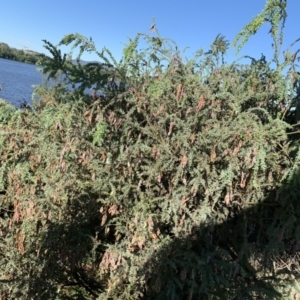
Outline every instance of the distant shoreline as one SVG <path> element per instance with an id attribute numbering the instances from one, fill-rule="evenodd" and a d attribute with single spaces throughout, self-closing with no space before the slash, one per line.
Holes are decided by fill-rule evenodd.
<path id="1" fill-rule="evenodd" d="M 0 42 L 0 57 L 4 59 L 21 62 L 29 64 L 35 65 L 40 61 L 42 57 L 45 57 L 45 54 L 41 53 L 28 49 L 18 49 L 11 47 L 7 44 L 3 42 Z"/>
<path id="2" fill-rule="evenodd" d="M 2 59 L 16 62 L 32 65 L 34 65 L 39 66 L 35 63 L 33 63 L 17 60 L 11 59 L 2 57 L 0 57 L 0 59 Z"/>

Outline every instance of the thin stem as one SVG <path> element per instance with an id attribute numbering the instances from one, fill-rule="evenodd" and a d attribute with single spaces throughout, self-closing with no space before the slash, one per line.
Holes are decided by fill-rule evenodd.
<path id="1" fill-rule="evenodd" d="M 300 131 L 297 131 L 293 132 L 287 133 L 287 135 L 297 134 L 300 133 Z"/>

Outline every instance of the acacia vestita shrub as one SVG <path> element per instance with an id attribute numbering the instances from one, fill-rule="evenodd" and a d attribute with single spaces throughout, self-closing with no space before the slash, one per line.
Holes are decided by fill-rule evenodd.
<path id="1" fill-rule="evenodd" d="M 55 66 L 85 87 L 85 72 L 92 72 L 101 82 L 105 96 L 89 101 L 80 87 L 72 93 L 60 85 L 49 90 L 42 88 L 36 89 L 42 99 L 30 110 L 19 110 L 5 104 L 0 103 L 0 204 L 0 294 L 3 299 L 260 299 L 280 299 L 281 295 L 294 296 L 297 291 L 299 231 L 298 187 L 299 183 L 297 141 L 290 142 L 288 135 L 293 127 L 284 119 L 290 112 L 284 112 L 280 104 L 287 95 L 283 81 L 263 58 L 246 66 L 220 62 L 228 43 L 219 35 L 208 53 L 199 52 L 194 59 L 184 62 L 177 51 L 159 37 L 144 37 L 149 44 L 147 51 L 136 51 L 140 35 L 125 48 L 123 61 L 116 63 L 107 50 L 108 58 L 102 52 L 98 53 L 105 63 L 85 66 L 73 65 L 47 41 L 47 46 L 54 58 L 45 62 L 46 69 L 56 75 Z M 91 42 L 78 35 L 64 37 L 63 43 L 75 42 L 91 49 Z M 267 83 L 270 78 L 278 85 L 278 91 Z"/>

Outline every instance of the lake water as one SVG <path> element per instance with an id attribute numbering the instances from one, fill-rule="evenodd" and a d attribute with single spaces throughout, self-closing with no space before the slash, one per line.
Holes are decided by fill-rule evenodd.
<path id="1" fill-rule="evenodd" d="M 2 90 L 0 92 L 0 98 L 4 99 L 18 107 L 19 107 L 20 103 L 26 101 L 30 104 L 32 102 L 31 98 L 33 91 L 33 85 L 38 85 L 42 83 L 42 74 L 37 71 L 38 66 L 15 61 L 3 59 L 0 58 L 0 85 L 2 86 Z"/>
<path id="2" fill-rule="evenodd" d="M 5 100 L 9 102 L 18 107 L 20 107 L 20 104 L 25 101 L 30 104 L 32 104 L 32 94 L 34 90 L 33 85 L 41 85 L 45 80 L 45 75 L 36 70 L 42 66 L 33 65 L 15 61 L 0 58 L 0 86 L 2 86 L 2 90 L 0 92 L 0 98 Z M 91 91 L 89 88 L 85 88 L 85 93 L 91 95 Z M 51 86 L 53 83 L 50 79 L 48 83 L 47 81 L 47 86 Z M 69 90 L 73 90 L 70 84 L 69 86 Z M 103 94 L 98 91 L 98 95 Z"/>

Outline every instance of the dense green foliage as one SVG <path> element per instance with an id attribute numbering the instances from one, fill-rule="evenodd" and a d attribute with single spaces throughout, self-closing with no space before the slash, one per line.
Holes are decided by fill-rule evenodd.
<path id="1" fill-rule="evenodd" d="M 45 40 L 45 45 L 52 55 L 43 62 L 45 71 L 51 79 L 63 75 L 64 79 L 49 89 L 42 87 L 35 89 L 41 100 L 30 109 L 20 110 L 4 103 L 0 103 L 0 256 L 0 296 L 4 299 L 280 299 L 298 299 L 300 292 L 299 282 L 300 210 L 298 203 L 300 178 L 299 171 L 300 157 L 298 135 L 299 107 L 299 79 L 294 54 L 286 50 L 286 60 L 273 69 L 263 56 L 259 59 L 250 58 L 249 65 L 227 64 L 222 60 L 229 43 L 219 34 L 208 52 L 199 51 L 194 58 L 184 61 L 176 45 L 157 34 L 156 37 L 140 34 L 125 47 L 123 59 L 117 63 L 107 49 L 97 52 L 92 41 L 77 34 L 65 36 L 60 45 L 72 44 L 80 49 L 80 55 L 85 51 L 96 51 L 102 64 L 71 64 L 71 58 Z M 84 94 L 84 88 L 94 86 L 105 95 L 91 98 Z M 68 84 L 80 84 L 74 91 L 68 91 Z M 138 50 L 141 38 L 147 46 L 145 50 Z"/>
<path id="2" fill-rule="evenodd" d="M 0 58 L 2 58 L 23 62 L 33 64 L 35 64 L 41 60 L 41 58 L 45 56 L 46 55 L 38 53 L 30 50 L 21 50 L 14 48 L 10 47 L 5 43 L 1 42 L 3 43 L 0 43 Z"/>

